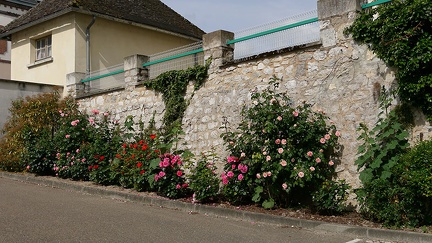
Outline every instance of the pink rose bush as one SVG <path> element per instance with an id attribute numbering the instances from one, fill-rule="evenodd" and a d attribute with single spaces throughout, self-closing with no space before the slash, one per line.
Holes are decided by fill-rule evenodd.
<path id="1" fill-rule="evenodd" d="M 153 177 L 154 179 L 154 185 L 155 189 L 160 195 L 165 196 L 171 198 L 179 198 L 189 193 L 189 185 L 186 180 L 183 169 L 183 162 L 180 156 L 169 153 L 164 154 L 160 155 L 160 160 L 157 168 L 153 171 L 154 175 Z"/>
<path id="2" fill-rule="evenodd" d="M 231 154 L 227 159 L 221 178 L 223 183 L 223 192 L 226 198 L 235 203 L 247 203 L 254 202 L 261 203 L 263 207 L 270 208 L 277 206 L 288 206 L 292 203 L 299 203 L 296 198 L 311 198 L 312 193 L 317 190 L 324 181 L 331 180 L 335 170 L 334 162 L 336 158 L 336 152 L 339 146 L 338 141 L 340 133 L 330 121 L 323 111 L 313 111 L 311 105 L 304 103 L 294 107 L 291 99 L 284 94 L 275 93 L 271 86 L 277 87 L 277 83 L 273 80 L 268 89 L 261 92 L 252 93 L 252 102 L 257 105 L 244 107 L 241 114 L 243 118 L 236 130 L 224 133 L 223 137 Z"/>

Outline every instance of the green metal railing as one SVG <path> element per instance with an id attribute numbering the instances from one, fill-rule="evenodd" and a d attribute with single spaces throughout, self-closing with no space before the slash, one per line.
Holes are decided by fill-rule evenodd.
<path id="1" fill-rule="evenodd" d="M 148 62 L 144 64 L 143 63 L 143 67 L 145 67 L 156 64 L 172 60 L 177 59 L 183 57 L 184 57 L 195 54 L 202 52 L 203 52 L 203 48 L 199 48 L 199 49 L 194 50 L 183 53 L 182 53 L 175 55 L 164 58 L 157 60 Z"/>
<path id="2" fill-rule="evenodd" d="M 393 1 L 391 0 L 379 0 L 366 4 L 364 4 L 362 5 L 362 9 L 370 8 L 371 7 L 386 3 Z"/>
<path id="3" fill-rule="evenodd" d="M 84 83 L 99 79 L 100 79 L 111 76 L 122 73 L 125 71 L 122 69 L 120 70 L 118 70 L 104 74 L 92 77 L 91 77 L 81 80 L 81 83 Z"/>
<path id="4" fill-rule="evenodd" d="M 314 18 L 308 19 L 306 20 L 291 24 L 280 27 L 265 31 L 261 32 L 251 35 L 246 36 L 232 40 L 227 41 L 228 46 L 229 45 L 248 40 L 256 38 L 267 35 L 286 30 L 298 27 L 316 22 L 318 22 L 318 18 L 316 17 Z"/>

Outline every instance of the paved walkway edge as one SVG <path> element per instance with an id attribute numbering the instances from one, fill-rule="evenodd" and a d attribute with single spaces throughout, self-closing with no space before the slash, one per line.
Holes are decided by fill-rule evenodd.
<path id="1" fill-rule="evenodd" d="M 97 195 L 131 201 L 145 204 L 190 212 L 194 212 L 219 217 L 224 217 L 238 219 L 246 221 L 266 223 L 307 229 L 350 234 L 359 238 L 378 239 L 407 242 L 423 243 L 432 242 L 432 234 L 426 234 L 394 230 L 369 228 L 365 227 L 343 225 L 323 222 L 300 219 L 270 215 L 215 207 L 204 205 L 187 203 L 178 201 L 159 198 L 147 197 L 119 191 L 113 191 L 99 187 L 84 186 L 76 184 L 72 181 L 60 179 L 56 180 L 49 180 L 43 177 L 37 177 L 33 175 L 20 174 L 16 173 L 0 172 L 0 177 L 5 178 L 62 189 L 77 191 L 90 194 Z"/>

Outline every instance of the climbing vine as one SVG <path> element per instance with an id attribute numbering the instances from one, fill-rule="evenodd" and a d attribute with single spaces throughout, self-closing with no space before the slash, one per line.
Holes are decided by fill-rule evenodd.
<path id="1" fill-rule="evenodd" d="M 432 119 L 432 69 L 430 68 L 432 65 L 432 5 L 430 0 L 413 0 L 409 1 L 399 0 L 393 0 L 391 3 L 383 4 L 376 8 L 367 9 L 366 11 L 362 11 L 352 25 L 346 31 L 347 34 L 352 34 L 354 39 L 361 43 L 369 44 L 371 50 L 389 66 L 396 68 L 396 78 L 398 82 L 398 94 L 402 102 L 421 109 L 430 122 Z"/>
<path id="2" fill-rule="evenodd" d="M 147 88 L 152 89 L 158 92 L 162 93 L 162 97 L 165 105 L 165 111 L 162 123 L 162 132 L 165 134 L 171 133 L 172 129 L 181 125 L 184 114 L 189 103 L 185 98 L 186 93 L 189 82 L 193 82 L 194 88 L 191 98 L 192 98 L 194 94 L 202 85 L 207 77 L 207 72 L 211 61 L 208 59 L 205 65 L 197 65 L 184 70 L 176 70 L 168 71 L 159 75 L 158 77 L 144 84 Z"/>

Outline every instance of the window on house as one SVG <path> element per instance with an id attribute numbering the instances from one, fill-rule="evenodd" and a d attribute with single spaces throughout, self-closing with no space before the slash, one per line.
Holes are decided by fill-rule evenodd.
<path id="1" fill-rule="evenodd" d="M 39 60 L 45 59 L 46 58 L 51 57 L 52 53 L 52 45 L 51 36 L 46 36 L 48 37 L 41 38 L 36 40 L 36 61 Z"/>

